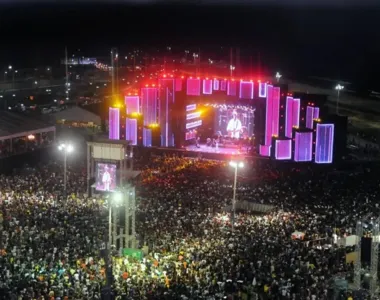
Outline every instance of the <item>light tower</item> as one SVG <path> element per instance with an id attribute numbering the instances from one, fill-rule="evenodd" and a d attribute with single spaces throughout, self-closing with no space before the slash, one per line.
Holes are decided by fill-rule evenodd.
<path id="1" fill-rule="evenodd" d="M 117 94 L 118 96 L 118 52 L 117 48 L 112 48 L 111 51 L 111 76 L 112 94 L 112 98 L 114 98 Z"/>

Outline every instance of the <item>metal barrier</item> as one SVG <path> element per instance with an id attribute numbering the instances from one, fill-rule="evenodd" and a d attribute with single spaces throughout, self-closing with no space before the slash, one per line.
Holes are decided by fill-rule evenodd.
<path id="1" fill-rule="evenodd" d="M 271 211 L 275 208 L 275 206 L 245 201 L 237 201 L 235 206 L 236 210 L 240 210 L 254 212 L 263 213 L 267 213 Z M 223 211 L 229 212 L 232 211 L 232 205 L 230 205 L 228 206 L 223 208 Z"/>

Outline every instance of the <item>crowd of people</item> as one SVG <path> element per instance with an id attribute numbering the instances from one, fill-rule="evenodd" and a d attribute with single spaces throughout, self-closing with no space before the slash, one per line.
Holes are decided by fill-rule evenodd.
<path id="1" fill-rule="evenodd" d="M 334 299 L 331 281 L 336 277 L 352 280 L 353 264 L 345 261 L 347 249 L 334 245 L 334 235 L 341 237 L 354 233 L 356 221 L 367 214 L 379 215 L 377 202 L 379 179 L 368 170 L 357 172 L 332 172 L 326 173 L 325 169 L 289 169 L 279 172 L 272 166 L 263 166 L 248 161 L 238 177 L 237 200 L 273 205 L 273 211 L 263 214 L 238 210 L 233 229 L 230 214 L 223 209 L 232 203 L 233 172 L 226 162 L 164 156 L 141 159 L 138 164 L 144 166 L 140 178 L 136 180 L 138 248 L 145 249 L 143 258 L 114 256 L 112 260 L 112 294 L 115 299 L 256 299 L 274 299 L 327 300 Z M 40 166 L 26 174 L 0 177 L 0 196 L 2 233 L 0 237 L 0 299 L 100 299 L 107 280 L 107 264 L 100 251 L 107 232 L 107 212 L 103 197 L 89 197 L 86 193 L 86 175 L 84 166 L 77 162 L 70 163 L 68 171 L 67 198 L 63 194 L 63 175 L 61 163 L 53 162 Z M 294 232 L 303 232 L 303 240 L 291 238 Z M 351 296 L 345 293 L 343 300 Z"/>

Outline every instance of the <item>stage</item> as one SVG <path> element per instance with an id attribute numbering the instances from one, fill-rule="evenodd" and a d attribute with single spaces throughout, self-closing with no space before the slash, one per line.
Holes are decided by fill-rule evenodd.
<path id="1" fill-rule="evenodd" d="M 199 152 L 206 153 L 211 153 L 227 155 L 245 155 L 249 154 L 249 148 L 245 147 L 241 147 L 239 150 L 237 147 L 214 147 L 208 146 L 204 144 L 200 144 L 198 147 L 194 145 L 188 146 L 186 148 L 187 151 Z"/>

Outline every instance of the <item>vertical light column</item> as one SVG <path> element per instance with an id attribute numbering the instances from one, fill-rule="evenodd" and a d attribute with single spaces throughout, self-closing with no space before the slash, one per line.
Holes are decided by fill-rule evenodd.
<path id="1" fill-rule="evenodd" d="M 239 98 L 242 99 L 253 99 L 254 97 L 254 85 L 252 81 L 240 81 Z"/>
<path id="2" fill-rule="evenodd" d="M 314 113 L 314 107 L 310 106 L 307 106 L 306 111 L 306 128 L 311 129 L 313 129 L 313 121 L 314 117 L 313 119 Z"/>
<path id="3" fill-rule="evenodd" d="M 110 107 L 109 110 L 109 139 L 113 140 L 117 140 L 120 139 L 120 109 L 118 108 L 114 108 Z"/>
<path id="4" fill-rule="evenodd" d="M 144 125 L 149 125 L 155 123 L 157 123 L 157 89 L 155 88 L 143 88 L 142 87 L 141 92 L 142 112 L 144 121 Z"/>
<path id="5" fill-rule="evenodd" d="M 220 90 L 222 91 L 226 91 L 227 87 L 227 80 L 225 79 L 223 80 L 221 80 L 220 83 Z"/>
<path id="6" fill-rule="evenodd" d="M 292 134 L 293 118 L 293 97 L 288 97 L 290 96 L 286 97 L 286 111 L 285 130 L 285 136 L 289 138 L 292 138 Z"/>
<path id="7" fill-rule="evenodd" d="M 300 99 L 295 99 L 291 97 L 287 97 L 286 100 L 286 110 L 285 131 L 285 136 L 289 138 L 292 138 L 292 128 L 295 127 L 299 127 L 300 113 Z"/>
<path id="8" fill-rule="evenodd" d="M 159 100 L 159 120 L 161 140 L 161 147 L 169 147 L 174 146 L 174 142 L 172 129 L 170 123 L 170 109 L 171 105 L 175 103 L 175 81 L 172 79 L 167 78 L 167 79 L 160 79 Z"/>
<path id="9" fill-rule="evenodd" d="M 321 164 L 328 163 L 332 163 L 333 159 L 333 154 L 334 132 L 334 124 L 317 124 L 316 131 L 316 139 L 315 158 L 315 162 Z"/>
<path id="10" fill-rule="evenodd" d="M 126 132 L 125 137 L 126 135 L 126 140 L 131 141 L 132 146 L 133 145 L 137 145 L 138 138 L 137 135 L 137 119 L 126 118 Z"/>
<path id="11" fill-rule="evenodd" d="M 259 97 L 261 98 L 265 98 L 267 95 L 267 83 L 265 83 L 259 82 Z"/>
<path id="12" fill-rule="evenodd" d="M 295 98 L 293 99 L 292 112 L 293 113 L 292 120 L 293 122 L 292 127 L 299 127 L 300 119 L 300 100 L 299 98 Z"/>
<path id="13" fill-rule="evenodd" d="M 319 119 L 319 107 L 314 107 L 313 116 L 314 121 L 315 119 Z"/>
<path id="14" fill-rule="evenodd" d="M 148 128 L 144 128 L 143 131 L 143 146 L 147 147 L 151 147 L 152 145 L 152 130 Z"/>
<path id="15" fill-rule="evenodd" d="M 307 162 L 312 160 L 312 151 L 313 133 L 311 132 L 296 132 L 295 135 L 295 146 L 294 161 L 299 162 Z"/>
<path id="16" fill-rule="evenodd" d="M 140 105 L 139 96 L 125 96 L 125 100 L 126 112 L 128 114 L 136 113 L 140 113 Z"/>
<path id="17" fill-rule="evenodd" d="M 236 96 L 237 92 L 237 88 L 236 81 L 232 80 L 228 80 L 227 85 L 227 95 L 230 96 Z"/>
<path id="18" fill-rule="evenodd" d="M 213 80 L 208 79 L 204 79 L 203 82 L 203 94 L 209 95 L 212 94 L 213 86 Z"/>
<path id="19" fill-rule="evenodd" d="M 214 79 L 213 84 L 213 89 L 215 90 L 219 90 L 219 80 L 218 79 Z"/>
<path id="20" fill-rule="evenodd" d="M 273 87 L 272 107 L 273 112 L 272 115 L 273 116 L 272 123 L 272 130 L 271 135 L 274 136 L 278 136 L 279 134 L 279 129 L 280 109 L 280 88 L 278 87 Z"/>
<path id="21" fill-rule="evenodd" d="M 266 122 L 265 131 L 265 140 L 264 145 L 271 145 L 272 132 L 273 118 L 273 87 L 272 85 L 268 85 L 267 91 L 266 106 L 266 117 L 265 124 Z"/>

